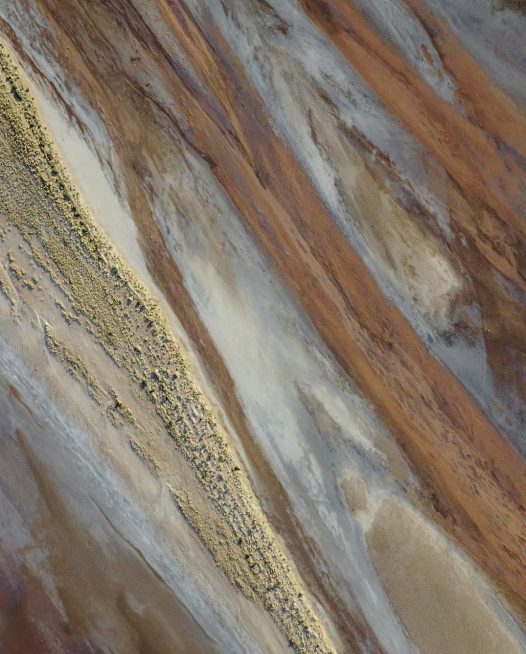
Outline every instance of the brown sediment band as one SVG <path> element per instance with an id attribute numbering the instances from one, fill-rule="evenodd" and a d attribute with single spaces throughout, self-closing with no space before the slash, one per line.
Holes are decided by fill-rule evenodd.
<path id="1" fill-rule="evenodd" d="M 467 550 L 522 613 L 526 616 L 526 591 L 523 581 L 526 570 L 526 492 L 523 461 L 452 373 L 430 353 L 409 322 L 385 297 L 358 253 L 350 246 L 321 201 L 303 169 L 276 134 L 245 71 L 214 24 L 197 25 L 181 2 L 173 0 L 169 6 L 184 17 L 171 23 L 178 42 L 203 79 L 222 79 L 222 89 L 215 89 L 222 102 L 220 109 L 200 101 L 178 71 L 161 73 L 168 89 L 180 99 L 180 109 L 192 127 L 190 143 L 211 165 L 211 169 L 236 206 L 271 262 L 276 266 L 338 362 L 371 401 L 408 456 L 424 488 L 421 500 L 439 524 Z M 460 178 L 468 192 L 477 193 L 485 182 L 467 166 L 471 151 L 453 143 L 451 174 Z M 497 196 L 488 185 L 482 196 L 492 211 L 502 210 L 504 221 L 520 246 L 523 229 L 510 201 Z M 470 146 L 482 154 L 495 148 L 489 140 L 466 126 L 466 135 L 474 135 Z M 338 23 L 324 24 L 333 15 L 329 7 L 326 16 L 320 11 L 321 27 L 334 39 Z M 495 171 L 516 191 L 509 196 L 516 200 L 520 192 L 497 161 Z M 428 99 L 432 116 L 440 116 L 444 107 Z M 522 278 L 519 266 L 513 275 L 519 284 Z M 435 132 L 442 133 L 445 126 L 438 120 Z M 367 35 L 366 22 L 360 22 L 360 31 Z M 354 31 L 343 27 L 341 38 Z M 151 35 L 145 31 L 144 40 L 149 43 Z M 505 271 L 506 256 L 500 259 Z"/>

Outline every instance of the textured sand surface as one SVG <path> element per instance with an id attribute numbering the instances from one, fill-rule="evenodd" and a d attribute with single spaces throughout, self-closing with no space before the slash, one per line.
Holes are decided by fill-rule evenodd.
<path id="1" fill-rule="evenodd" d="M 66 0 L 0 0 L 0 33 L 10 55 L 2 54 L 0 135 L 0 652 L 148 652 L 332 652 L 461 654 L 526 652 L 526 245 L 526 17 L 520 2 L 445 0 Z"/>

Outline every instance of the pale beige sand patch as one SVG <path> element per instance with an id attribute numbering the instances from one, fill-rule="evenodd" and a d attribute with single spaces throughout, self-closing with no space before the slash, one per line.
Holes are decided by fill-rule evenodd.
<path id="1" fill-rule="evenodd" d="M 431 529 L 413 513 L 391 501 L 385 500 L 379 510 L 367 538 L 371 558 L 393 606 L 413 641 L 423 654 L 519 654 L 523 651 L 496 614 L 491 611 L 478 587 L 474 584 L 460 559 L 448 548 L 443 547 Z"/>

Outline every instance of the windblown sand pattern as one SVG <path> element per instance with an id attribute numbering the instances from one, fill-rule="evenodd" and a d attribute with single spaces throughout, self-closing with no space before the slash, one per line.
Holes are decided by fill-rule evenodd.
<path id="1" fill-rule="evenodd" d="M 0 654 L 285 654 L 290 651 L 383 654 L 517 654 L 526 652 L 526 18 L 521 2 L 448 0 L 0 0 L 0 164 Z"/>
<path id="2" fill-rule="evenodd" d="M 177 447 L 190 462 L 217 514 L 222 534 L 214 533 L 190 500 L 173 491 L 173 497 L 192 526 L 203 539 L 219 565 L 229 577 L 250 599 L 262 603 L 298 652 L 329 653 L 335 650 L 314 612 L 305 590 L 277 542 L 252 490 L 238 458 L 226 438 L 219 431 L 213 416 L 188 374 L 186 364 L 164 318 L 144 287 L 134 276 L 91 219 L 43 126 L 35 106 L 9 55 L 2 46 L 0 57 L 2 74 L 0 112 L 2 142 L 1 163 L 2 192 L 0 203 L 3 218 L 22 235 L 31 257 L 67 298 L 83 327 L 100 345 L 120 368 L 124 368 L 154 407 Z M 90 395 L 101 403 L 104 390 L 79 357 L 58 341 L 48 326 L 44 328 L 46 345 L 61 361 L 71 375 L 87 384 Z M 20 281 L 26 274 L 13 263 L 12 270 Z"/>

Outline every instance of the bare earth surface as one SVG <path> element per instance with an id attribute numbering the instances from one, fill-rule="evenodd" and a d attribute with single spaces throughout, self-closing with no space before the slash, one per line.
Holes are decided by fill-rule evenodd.
<path id="1" fill-rule="evenodd" d="M 526 651 L 526 33 L 523 2 L 433 0 L 0 0 L 0 523 L 0 654 L 132 654 L 211 653 L 518 654 Z"/>

